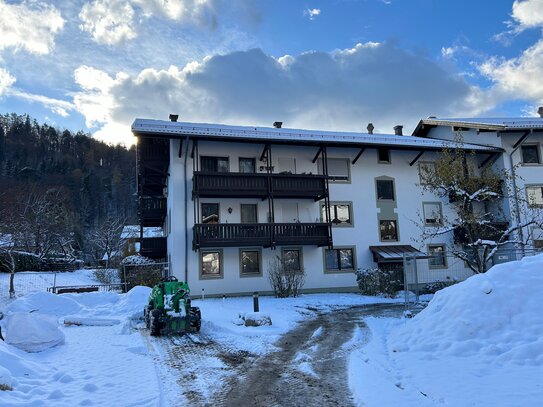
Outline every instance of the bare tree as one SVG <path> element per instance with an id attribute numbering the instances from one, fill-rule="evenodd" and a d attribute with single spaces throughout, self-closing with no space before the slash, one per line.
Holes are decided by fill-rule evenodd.
<path id="1" fill-rule="evenodd" d="M 299 294 L 305 282 L 305 274 L 304 270 L 296 270 L 289 268 L 279 256 L 277 256 L 268 262 L 268 278 L 276 297 L 280 298 L 293 297 L 297 297 Z"/>
<path id="2" fill-rule="evenodd" d="M 109 268 L 111 261 L 115 254 L 119 254 L 122 249 L 122 245 L 123 241 L 121 235 L 126 219 L 123 217 L 110 217 L 103 222 L 96 228 L 90 231 L 87 235 L 87 239 L 94 251 L 100 255 L 105 255 L 106 259 L 106 268 Z"/>
<path id="3" fill-rule="evenodd" d="M 438 197 L 448 199 L 452 210 L 451 214 L 434 217 L 435 223 L 432 227 L 427 227 L 426 219 L 421 219 L 422 239 L 426 241 L 448 234 L 453 234 L 455 243 L 449 244 L 449 253 L 462 260 L 476 273 L 486 272 L 496 251 L 505 246 L 522 247 L 526 244 L 529 234 L 521 232 L 532 225 L 542 225 L 542 220 L 539 211 L 530 207 L 514 185 L 513 176 L 506 169 L 496 169 L 489 166 L 483 169 L 478 168 L 475 154 L 461 149 L 444 149 L 435 163 L 435 167 L 421 166 L 421 184 L 423 191 L 431 192 Z M 512 199 L 520 200 L 519 205 L 506 205 Z M 511 225 L 508 218 L 522 220 Z M 514 212 L 517 206 L 520 213 Z"/>

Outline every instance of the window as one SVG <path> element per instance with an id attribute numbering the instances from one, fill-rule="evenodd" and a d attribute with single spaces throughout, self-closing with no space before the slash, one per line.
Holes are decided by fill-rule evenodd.
<path id="1" fill-rule="evenodd" d="M 254 173 L 256 172 L 256 168 L 255 159 L 253 158 L 239 158 L 239 172 L 242 173 Z"/>
<path id="2" fill-rule="evenodd" d="M 424 224 L 427 226 L 436 226 L 442 224 L 442 217 L 441 204 L 438 202 L 429 202 L 427 203 L 423 203 L 423 208 Z"/>
<path id="3" fill-rule="evenodd" d="M 392 180 L 376 180 L 377 199 L 380 200 L 389 200 L 393 201 L 395 200 L 394 191 L 394 181 Z"/>
<path id="4" fill-rule="evenodd" d="M 446 262 L 445 249 L 445 245 L 440 244 L 438 245 L 429 245 L 428 248 L 429 259 L 428 260 L 430 268 L 447 268 Z"/>
<path id="5" fill-rule="evenodd" d="M 342 158 L 327 158 L 329 180 L 333 182 L 350 182 L 350 175 L 349 160 Z M 322 160 L 318 160 L 319 168 L 319 173 L 323 175 Z"/>
<path id="6" fill-rule="evenodd" d="M 389 163 L 391 162 L 390 157 L 390 150 L 386 148 L 379 148 L 378 151 L 378 162 L 381 163 Z"/>
<path id="7" fill-rule="evenodd" d="M 208 250 L 200 252 L 200 278 L 218 278 L 222 277 L 222 250 Z"/>
<path id="8" fill-rule="evenodd" d="M 531 231 L 532 231 L 532 240 L 533 248 L 537 250 L 539 250 L 543 249 L 543 229 L 542 229 L 538 227 L 533 227 Z"/>
<path id="9" fill-rule="evenodd" d="M 397 224 L 397 220 L 380 220 L 380 241 L 398 241 Z"/>
<path id="10" fill-rule="evenodd" d="M 201 170 L 203 172 L 229 172 L 229 157 L 222 157 L 200 156 Z"/>
<path id="11" fill-rule="evenodd" d="M 352 271 L 355 269 L 354 262 L 354 248 L 338 248 L 334 249 L 324 249 L 325 265 L 325 270 L 333 272 L 344 271 Z"/>
<path id="12" fill-rule="evenodd" d="M 261 254 L 260 250 L 256 250 L 252 249 L 250 250 L 240 249 L 240 271 L 242 276 L 256 276 L 261 275 Z"/>
<path id="13" fill-rule="evenodd" d="M 285 271 L 302 271 L 302 266 L 301 249 L 297 248 L 289 248 L 287 249 L 282 249 L 281 256 L 281 261 Z"/>
<path id="14" fill-rule="evenodd" d="M 241 223 L 257 223 L 257 204 L 242 204 L 240 205 Z"/>
<path id="15" fill-rule="evenodd" d="M 529 206 L 532 207 L 543 207 L 543 186 L 537 185 L 539 186 L 527 186 L 526 189 L 527 197 Z"/>
<path id="16" fill-rule="evenodd" d="M 219 203 L 201 203 L 201 222 L 204 224 L 210 224 L 219 223 Z"/>
<path id="17" fill-rule="evenodd" d="M 352 204 L 347 202 L 343 203 L 330 203 L 330 219 L 331 223 L 335 226 L 353 226 L 352 215 Z M 322 220 L 326 222 L 326 205 L 321 205 L 321 212 Z"/>
<path id="18" fill-rule="evenodd" d="M 537 145 L 522 145 L 521 148 L 522 163 L 525 164 L 539 164 L 540 162 L 539 151 L 539 146 Z"/>
<path id="19" fill-rule="evenodd" d="M 420 162 L 419 165 L 419 174 L 420 180 L 423 185 L 427 183 L 428 178 L 432 176 L 436 171 L 436 167 L 434 162 Z"/>

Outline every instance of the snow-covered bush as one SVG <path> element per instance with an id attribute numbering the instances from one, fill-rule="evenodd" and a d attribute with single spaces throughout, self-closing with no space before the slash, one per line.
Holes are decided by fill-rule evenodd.
<path id="1" fill-rule="evenodd" d="M 118 283 L 119 281 L 119 273 L 118 269 L 109 269 L 106 268 L 102 269 L 97 269 L 93 270 L 93 277 L 100 282 L 104 284 L 111 284 Z"/>
<path id="2" fill-rule="evenodd" d="M 365 268 L 355 270 L 358 285 L 362 293 L 366 295 L 373 295 L 371 296 L 382 295 L 392 297 L 396 292 L 402 288 L 402 275 L 401 271 L 395 270 L 384 270 L 377 268 Z"/>
<path id="3" fill-rule="evenodd" d="M 0 272 L 11 272 L 7 266 L 12 261 L 7 257 L 12 256 L 15 268 L 14 272 L 23 271 L 39 271 L 41 266 L 39 256 L 32 253 L 25 252 L 14 250 L 8 251 L 3 249 L 0 253 Z"/>
<path id="4" fill-rule="evenodd" d="M 139 255 L 134 255 L 124 258 L 119 269 L 119 276 L 122 284 L 126 284 L 126 289 L 129 290 L 136 286 L 145 286 L 152 287 L 160 281 L 163 276 L 163 265 L 149 258 Z"/>
<path id="5" fill-rule="evenodd" d="M 54 316 L 36 313 L 16 312 L 8 316 L 6 330 L 6 343 L 28 352 L 39 352 L 64 343 L 65 337 L 63 333 L 58 327 L 57 319 Z"/>
<path id="6" fill-rule="evenodd" d="M 429 283 L 427 283 L 424 287 L 424 292 L 430 294 L 434 294 L 438 291 L 445 288 L 450 286 L 458 282 L 458 281 L 451 279 L 446 280 L 448 281 L 440 281 Z"/>

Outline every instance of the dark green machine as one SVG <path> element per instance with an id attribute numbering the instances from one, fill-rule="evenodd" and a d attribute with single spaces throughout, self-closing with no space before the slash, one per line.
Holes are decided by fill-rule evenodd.
<path id="1" fill-rule="evenodd" d="M 180 334 L 194 332 L 199 332 L 201 324 L 201 315 L 199 307 L 192 307 L 190 297 L 189 299 L 190 290 L 187 283 L 178 281 L 176 277 L 171 276 L 162 280 L 161 282 L 154 286 L 149 297 L 149 303 L 144 309 L 144 315 L 147 328 L 150 330 L 150 335 L 154 336 L 172 334 Z"/>

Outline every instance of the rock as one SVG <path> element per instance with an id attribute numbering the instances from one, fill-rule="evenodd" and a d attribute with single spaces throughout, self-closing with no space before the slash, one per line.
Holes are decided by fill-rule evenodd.
<path id="1" fill-rule="evenodd" d="M 245 313 L 244 317 L 243 318 L 245 326 L 252 326 L 254 327 L 259 326 L 272 325 L 272 322 L 270 317 L 269 314 L 260 312 L 252 312 L 250 313 Z"/>

